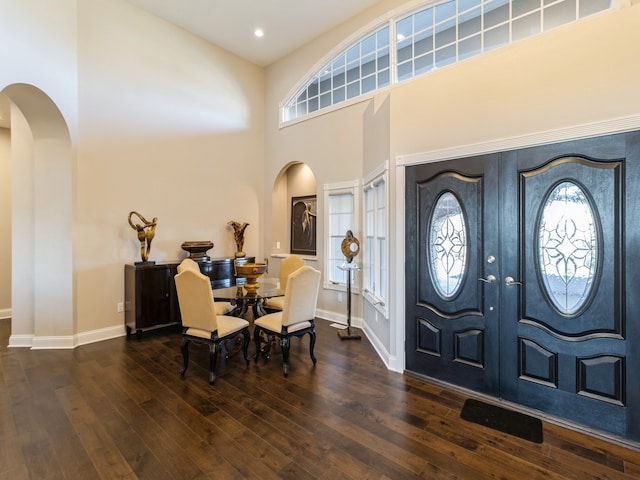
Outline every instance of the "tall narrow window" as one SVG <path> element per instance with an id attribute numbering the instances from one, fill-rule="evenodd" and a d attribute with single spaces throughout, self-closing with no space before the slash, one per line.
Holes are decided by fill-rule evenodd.
<path id="1" fill-rule="evenodd" d="M 345 272 L 338 267 L 346 261 L 340 247 L 347 230 L 351 230 L 357 238 L 360 226 L 356 224 L 357 218 L 357 198 L 356 193 L 360 182 L 354 181 L 335 184 L 325 185 L 325 205 L 326 211 L 325 230 L 327 238 L 326 247 L 325 278 L 325 288 L 343 290 L 346 286 Z"/>
<path id="2" fill-rule="evenodd" d="M 388 220 L 387 207 L 387 164 L 374 174 L 371 179 L 367 180 L 363 186 L 364 206 L 364 229 L 365 235 L 363 249 L 363 294 L 365 299 L 386 315 L 386 306 L 388 299 L 388 252 L 387 229 Z"/>

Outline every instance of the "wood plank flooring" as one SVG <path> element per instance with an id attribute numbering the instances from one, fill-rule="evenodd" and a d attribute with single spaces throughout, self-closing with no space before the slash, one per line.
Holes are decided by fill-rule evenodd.
<path id="1" fill-rule="evenodd" d="M 246 367 L 239 355 L 219 362 L 217 384 L 208 385 L 206 348 L 191 348 L 191 363 L 185 379 L 180 378 L 180 333 L 167 332 L 146 335 L 141 342 L 124 337 L 84 346 L 71 351 L 37 351 L 7 348 L 11 321 L 0 319 L 0 479 L 292 479 L 393 479 L 640 479 L 640 452 L 544 422 L 544 443 L 537 444 L 460 420 L 459 414 L 466 396 L 386 369 L 367 340 L 341 341 L 326 321 L 318 320 L 317 365 L 314 369 L 308 354 L 308 338 L 292 341 L 290 375 L 283 378 L 279 353 Z"/>

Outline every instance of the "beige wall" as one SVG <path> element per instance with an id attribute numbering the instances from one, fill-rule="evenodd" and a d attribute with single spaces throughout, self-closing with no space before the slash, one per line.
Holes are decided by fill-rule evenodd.
<path id="1" fill-rule="evenodd" d="M 185 240 L 212 240 L 216 246 L 208 253 L 213 256 L 229 256 L 236 250 L 228 220 L 250 222 L 244 249 L 251 255 L 262 256 L 262 227 L 264 103 L 263 70 L 120 0 L 64 0 L 43 6 L 41 1 L 8 2 L 0 0 L 0 41 L 13 47 L 0 50 L 0 91 L 10 91 L 20 82 L 36 86 L 52 100 L 64 116 L 73 144 L 73 156 L 67 160 L 73 168 L 66 178 L 71 186 L 64 191 L 73 199 L 73 222 L 65 236 L 73 251 L 73 281 L 68 300 L 47 299 L 51 302 L 65 301 L 74 317 L 47 328 L 47 339 L 59 334 L 67 346 L 69 334 L 75 344 L 123 333 L 123 314 L 116 311 L 116 303 L 123 301 L 123 264 L 140 260 L 136 234 L 127 223 L 128 213 L 135 209 L 147 217 L 159 217 L 150 258 L 157 261 L 179 259 L 187 254 L 179 247 Z M 57 280 L 37 275 L 14 286 L 14 294 L 24 306 L 25 321 L 12 327 L 12 335 L 19 335 L 25 345 L 37 334 L 40 300 L 33 297 L 34 288 L 48 281 L 52 292 Z M 46 199 L 50 188 L 38 181 L 30 199 L 21 195 L 14 211 L 35 198 L 40 202 Z M 56 223 L 55 211 L 48 221 Z M 45 251 L 50 259 L 56 252 Z"/>
<path id="2" fill-rule="evenodd" d="M 0 318 L 10 316 L 11 302 L 11 211 L 11 147 L 10 130 L 6 128 L 0 128 Z"/>
<path id="3" fill-rule="evenodd" d="M 244 248 L 247 253 L 262 259 L 260 202 L 263 196 L 263 73 L 261 69 L 123 2 L 108 0 L 80 2 L 79 55 L 79 119 L 76 260 L 79 331 L 85 331 L 122 323 L 122 314 L 116 314 L 116 303 L 123 300 L 123 264 L 140 260 L 136 234 L 127 223 L 128 212 L 135 210 L 147 218 L 158 217 L 158 224 L 149 259 L 157 261 L 180 259 L 186 255 L 179 245 L 188 240 L 212 240 L 215 247 L 208 252 L 211 257 L 230 256 L 235 252 L 232 230 L 226 225 L 230 219 L 249 223 Z"/>
<path id="4" fill-rule="evenodd" d="M 640 114 L 640 49 L 640 7 L 635 6 L 604 12 L 581 21 L 473 58 L 422 77 L 391 91 L 391 134 L 393 155 L 402 155 L 433 151 L 556 130 Z"/>
<path id="5" fill-rule="evenodd" d="M 214 256 L 232 255 L 236 247 L 226 223 L 231 219 L 250 223 L 244 250 L 260 259 L 272 251 L 275 240 L 271 225 L 273 188 L 284 167 L 296 162 L 306 163 L 315 175 L 319 200 L 318 215 L 323 218 L 322 192 L 323 184 L 362 179 L 388 158 L 390 162 L 392 254 L 403 245 L 402 224 L 394 213 L 395 201 L 404 193 L 396 190 L 393 165 L 398 157 L 581 125 L 640 113 L 638 87 L 640 6 L 624 7 L 481 56 L 388 89 L 368 100 L 280 129 L 278 122 L 279 103 L 310 71 L 355 33 L 417 2 L 386 0 L 263 70 L 119 0 L 60 0 L 56 2 L 0 0 L 0 43 L 12 46 L 0 51 L 0 89 L 20 83 L 33 84 L 47 95 L 63 115 L 72 143 L 67 182 L 71 188 L 73 223 L 66 237 L 53 239 L 56 245 L 73 244 L 73 300 L 54 298 L 50 302 L 73 302 L 73 335 L 122 331 L 123 315 L 116 312 L 116 303 L 123 300 L 123 264 L 140 258 L 135 233 L 127 223 L 127 214 L 134 209 L 148 217 L 158 216 L 158 226 L 151 253 L 151 260 L 174 260 L 184 255 L 179 245 L 186 240 L 212 240 L 216 245 L 209 253 Z M 374 318 L 356 301 L 353 316 L 362 317 L 380 351 L 387 357 L 402 356 L 402 312 L 387 319 Z M 32 323 L 41 310 L 30 308 L 29 280 L 17 288 L 14 279 L 13 304 L 18 297 Z M 342 317 L 345 304 L 339 304 L 335 292 L 321 292 L 319 309 Z M 58 193 L 41 178 L 33 195 L 41 204 Z M 324 221 L 318 221 L 318 268 L 324 264 Z M 391 262 L 392 284 L 403 279 L 400 258 Z M 56 281 L 45 276 L 34 283 L 46 293 L 46 283 Z M 19 333 L 28 336 L 34 325 L 26 322 Z M 20 141 L 28 138 L 28 128 L 21 128 Z M 56 335 L 55 325 L 48 325 L 47 335 Z M 33 200 L 20 195 L 21 203 Z M 68 335 L 66 322 L 61 335 Z"/>
<path id="6" fill-rule="evenodd" d="M 371 309 L 355 304 L 356 315 L 360 315 L 377 349 L 395 368 L 402 369 L 404 320 L 402 305 L 403 265 L 403 184 L 399 169 L 394 167 L 397 161 L 428 156 L 433 159 L 462 145 L 477 149 L 515 137 L 526 143 L 528 136 L 551 132 L 588 132 L 590 124 L 611 122 L 612 128 L 624 128 L 626 117 L 640 117 L 640 27 L 640 6 L 619 2 L 621 6 L 570 25 L 464 61 L 380 92 L 371 99 L 279 129 L 276 112 L 280 104 L 299 82 L 330 57 L 352 32 L 361 32 L 389 16 L 385 12 L 399 13 L 417 2 L 383 1 L 373 9 L 349 21 L 268 68 L 266 74 L 266 183 L 270 182 L 284 163 L 294 158 L 310 165 L 316 176 L 319 191 L 325 183 L 364 178 L 386 158 L 390 160 L 390 205 L 391 285 L 400 286 L 391 294 L 390 319 L 381 318 Z M 318 304 L 330 310 L 337 300 L 332 292 L 323 291 Z M 538 142 L 546 137 L 536 136 Z"/>

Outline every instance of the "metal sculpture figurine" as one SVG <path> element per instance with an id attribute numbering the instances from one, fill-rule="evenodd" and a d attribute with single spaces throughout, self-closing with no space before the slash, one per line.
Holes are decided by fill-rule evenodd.
<path id="1" fill-rule="evenodd" d="M 243 251 L 244 239 L 244 233 L 246 229 L 249 225 L 248 223 L 241 223 L 234 221 L 229 221 L 228 224 L 230 226 L 234 229 L 234 239 L 236 244 L 237 250 L 234 257 L 238 258 L 245 257 L 246 253 Z"/>
<path id="2" fill-rule="evenodd" d="M 354 236 L 352 231 L 348 230 L 341 244 L 341 250 L 346 259 L 347 263 L 351 263 L 356 255 L 357 256 L 360 250 L 360 243 L 358 239 Z"/>
<path id="3" fill-rule="evenodd" d="M 155 231 L 157 223 L 157 217 L 154 217 L 151 222 L 148 221 L 136 211 L 129 212 L 128 221 L 132 228 L 137 231 L 137 235 L 140 245 L 141 258 L 143 263 L 150 263 L 149 258 L 151 243 L 155 235 Z M 144 225 L 132 222 L 132 216 L 135 214 Z"/>

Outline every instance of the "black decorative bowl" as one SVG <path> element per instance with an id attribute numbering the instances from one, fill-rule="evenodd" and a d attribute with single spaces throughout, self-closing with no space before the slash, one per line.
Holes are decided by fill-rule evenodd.
<path id="1" fill-rule="evenodd" d="M 189 257 L 195 261 L 207 261 L 211 259 L 206 253 L 209 249 L 213 248 L 214 244 L 210 241 L 185 241 L 181 246 L 181 248 L 189 253 Z"/>

